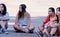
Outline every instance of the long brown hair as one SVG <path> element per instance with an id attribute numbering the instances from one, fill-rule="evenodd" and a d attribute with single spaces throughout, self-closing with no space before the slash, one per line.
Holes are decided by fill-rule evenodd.
<path id="1" fill-rule="evenodd" d="M 26 12 L 26 5 L 24 4 L 19 5 L 21 6 L 22 12 L 20 11 L 18 11 L 18 19 L 22 17 L 24 17 L 24 13 Z"/>

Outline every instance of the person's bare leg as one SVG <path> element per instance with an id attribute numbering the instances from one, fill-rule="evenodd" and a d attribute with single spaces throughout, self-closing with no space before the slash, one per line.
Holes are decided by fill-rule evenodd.
<path id="1" fill-rule="evenodd" d="M 24 32 L 28 33 L 29 30 L 27 29 L 23 29 Z"/>
<path id="2" fill-rule="evenodd" d="M 39 25 L 38 27 L 39 31 L 38 34 L 42 37 L 43 37 L 44 33 L 43 30 L 44 32 L 43 26 Z"/>
<path id="3" fill-rule="evenodd" d="M 39 31 L 43 32 L 42 31 L 44 30 L 43 27 L 39 25 L 38 27 Z"/>
<path id="4" fill-rule="evenodd" d="M 30 27 L 26 29 L 21 29 L 25 32 L 28 33 L 30 29 L 31 30 L 32 30 L 33 32 L 34 28 L 35 27 L 31 26 Z"/>
<path id="5" fill-rule="evenodd" d="M 17 30 L 24 32 L 28 32 L 28 29 L 24 29 L 18 26 L 19 25 L 14 25 L 14 29 Z"/>
<path id="6" fill-rule="evenodd" d="M 33 33 L 35 28 L 32 26 L 31 26 L 28 28 L 29 32 L 29 33 Z"/>
<path id="7" fill-rule="evenodd" d="M 6 21 L 5 28 L 6 30 L 8 27 L 8 21 Z"/>
<path id="8" fill-rule="evenodd" d="M 21 29 L 18 25 L 14 25 L 14 29 L 16 29 L 22 31 L 22 27 Z"/>
<path id="9" fill-rule="evenodd" d="M 58 28 L 52 28 L 50 34 L 52 35 L 56 33 L 57 29 Z"/>

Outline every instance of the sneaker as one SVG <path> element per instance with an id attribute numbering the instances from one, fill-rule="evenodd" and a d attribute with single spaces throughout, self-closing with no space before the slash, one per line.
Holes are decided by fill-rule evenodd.
<path id="1" fill-rule="evenodd" d="M 38 37 L 43 37 L 43 35 L 41 31 L 37 31 L 39 32 L 35 32 L 40 36 Z"/>
<path id="2" fill-rule="evenodd" d="M 42 32 L 39 32 L 40 36 L 43 37 L 43 36 Z"/>
<path id="3" fill-rule="evenodd" d="M 34 33 L 33 30 L 29 30 L 28 33 Z"/>
<path id="4" fill-rule="evenodd" d="M 7 29 L 3 28 L 2 32 L 8 34 Z"/>
<path id="5" fill-rule="evenodd" d="M 2 32 L 2 27 L 0 30 L 0 35 Z"/>

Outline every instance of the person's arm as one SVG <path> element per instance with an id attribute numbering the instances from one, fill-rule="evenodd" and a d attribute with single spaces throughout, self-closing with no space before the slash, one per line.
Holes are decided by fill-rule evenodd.
<path id="1" fill-rule="evenodd" d="M 8 12 L 2 17 L 2 21 L 9 21 L 10 17 Z"/>
<path id="2" fill-rule="evenodd" d="M 17 14 L 15 21 L 15 25 L 18 25 L 18 16 Z"/>
<path id="3" fill-rule="evenodd" d="M 30 27 L 31 19 L 31 17 L 29 13 L 27 13 L 28 19 L 28 23 L 27 21 L 28 27 Z"/>
<path id="4" fill-rule="evenodd" d="M 43 27 L 44 27 L 45 24 L 49 22 L 49 16 L 46 16 L 42 22 L 40 26 Z"/>
<path id="5" fill-rule="evenodd" d="M 43 27 L 44 27 L 45 23 L 46 24 L 45 20 L 43 20 L 40 26 Z"/>

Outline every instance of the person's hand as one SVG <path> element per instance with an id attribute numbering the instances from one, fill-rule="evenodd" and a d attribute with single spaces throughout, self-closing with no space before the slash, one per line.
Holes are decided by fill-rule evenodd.
<path id="1" fill-rule="evenodd" d="M 3 16 L 3 19 L 6 20 L 8 18 L 5 16 Z"/>
<path id="2" fill-rule="evenodd" d="M 22 28 L 22 24 L 18 24 L 18 26 Z"/>
<path id="3" fill-rule="evenodd" d="M 2 20 L 5 21 L 7 21 L 9 19 L 5 16 L 3 16 Z"/>
<path id="4" fill-rule="evenodd" d="M 50 32 L 52 27 L 50 26 L 48 26 L 47 31 Z"/>
<path id="5" fill-rule="evenodd" d="M 54 24 L 50 25 L 52 29 L 53 28 L 56 28 L 60 25 L 57 23 L 52 23 Z"/>

